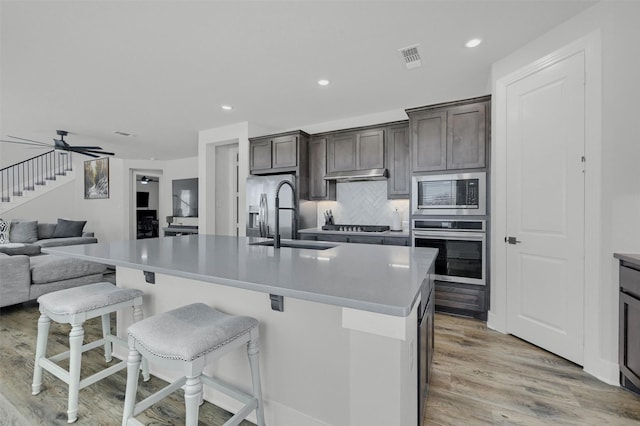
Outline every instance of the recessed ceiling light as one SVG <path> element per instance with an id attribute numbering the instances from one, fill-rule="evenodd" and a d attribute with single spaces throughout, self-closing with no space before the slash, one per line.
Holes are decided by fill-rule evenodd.
<path id="1" fill-rule="evenodd" d="M 471 48 L 476 47 L 481 44 L 482 40 L 478 38 L 476 38 L 469 40 L 465 45 L 466 47 Z"/>
<path id="2" fill-rule="evenodd" d="M 330 84 L 330 81 L 326 79 L 321 79 L 317 81 L 317 84 L 321 86 L 326 86 Z"/>
<path id="3" fill-rule="evenodd" d="M 229 111 L 233 109 L 233 107 L 229 105 L 223 105 L 220 107 L 224 110 Z"/>

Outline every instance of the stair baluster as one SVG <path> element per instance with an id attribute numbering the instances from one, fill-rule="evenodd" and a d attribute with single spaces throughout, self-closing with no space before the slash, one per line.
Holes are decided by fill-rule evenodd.
<path id="1" fill-rule="evenodd" d="M 56 180 L 57 175 L 66 175 L 68 171 L 72 171 L 72 153 L 68 152 L 63 153 L 53 150 L 28 159 L 7 167 L 0 169 L 0 202 L 11 202 L 12 197 L 23 196 L 25 191 L 34 191 L 36 185 L 45 185 L 45 180 Z"/>

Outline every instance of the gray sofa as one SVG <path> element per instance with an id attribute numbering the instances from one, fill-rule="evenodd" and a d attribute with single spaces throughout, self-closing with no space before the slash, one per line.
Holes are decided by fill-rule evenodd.
<path id="1" fill-rule="evenodd" d="M 22 255 L 8 255 L 0 252 L 0 307 L 2 307 L 37 299 L 40 295 L 59 290 L 104 281 L 103 276 L 108 266 L 98 263 L 48 254 L 32 256 Z"/>
<path id="2" fill-rule="evenodd" d="M 97 239 L 90 233 L 84 233 L 76 226 L 72 236 L 56 236 L 55 227 L 61 223 L 60 219 L 57 224 L 37 224 L 37 236 L 34 241 L 35 232 L 30 224 L 31 234 L 26 237 L 15 232 L 15 240 L 25 240 L 25 242 L 11 242 L 0 245 L 0 307 L 7 306 L 35 299 L 43 294 L 63 289 L 103 281 L 103 276 L 108 266 L 98 263 L 48 254 L 41 254 L 40 248 L 70 245 L 96 243 Z M 79 231 L 82 236 L 77 236 Z"/>

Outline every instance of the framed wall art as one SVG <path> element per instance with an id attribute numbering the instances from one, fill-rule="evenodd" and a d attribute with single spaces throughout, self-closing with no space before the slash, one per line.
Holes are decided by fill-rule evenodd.
<path id="1" fill-rule="evenodd" d="M 105 199 L 109 198 L 109 158 L 99 158 L 99 159 L 84 161 L 84 199 Z"/>

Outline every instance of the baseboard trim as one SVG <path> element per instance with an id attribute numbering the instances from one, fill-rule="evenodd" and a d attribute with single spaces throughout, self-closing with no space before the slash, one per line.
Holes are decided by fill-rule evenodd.
<path id="1" fill-rule="evenodd" d="M 619 368 L 619 364 L 600 359 L 597 363 L 584 367 L 584 371 L 589 374 L 593 376 L 599 380 L 610 385 L 620 387 L 619 378 L 620 373 Z"/>

